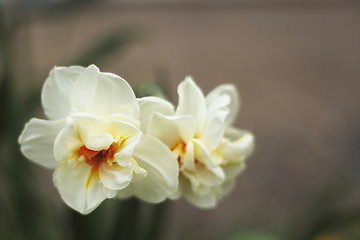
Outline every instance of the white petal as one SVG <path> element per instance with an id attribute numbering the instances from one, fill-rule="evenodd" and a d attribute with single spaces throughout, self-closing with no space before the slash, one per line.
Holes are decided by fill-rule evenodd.
<path id="1" fill-rule="evenodd" d="M 211 191 L 206 194 L 197 194 L 196 192 L 192 191 L 191 184 L 187 179 L 182 179 L 181 182 L 181 186 L 182 192 L 184 196 L 189 202 L 198 207 L 203 208 L 211 208 L 215 207 L 217 203 L 217 199 L 215 194 Z"/>
<path id="2" fill-rule="evenodd" d="M 119 190 L 115 190 L 104 187 L 103 189 L 104 193 L 105 194 L 107 198 L 113 198 L 117 195 L 118 191 Z"/>
<path id="3" fill-rule="evenodd" d="M 55 141 L 53 149 L 55 158 L 58 162 L 67 160 L 75 156 L 77 151 L 83 144 L 77 132 L 77 130 L 73 120 L 71 118 L 67 118 L 66 125 L 59 133 L 56 138 Z"/>
<path id="4" fill-rule="evenodd" d="M 239 162 L 237 163 L 231 164 L 227 164 L 223 166 L 222 167 L 223 170 L 225 174 L 226 180 L 230 180 L 233 179 L 240 173 L 245 169 L 245 162 Z"/>
<path id="5" fill-rule="evenodd" d="M 215 167 L 215 161 L 212 157 L 210 152 L 202 142 L 196 139 L 193 139 L 194 147 L 194 151 L 195 159 L 196 159 L 208 167 L 211 168 Z"/>
<path id="6" fill-rule="evenodd" d="M 229 110 L 229 112 L 225 118 L 225 122 L 226 126 L 230 126 L 233 123 L 238 112 L 240 107 L 240 102 L 239 98 L 238 93 L 234 85 L 226 84 L 225 85 L 221 85 L 216 88 L 209 93 L 206 97 L 206 101 L 208 108 L 221 108 L 221 104 L 223 106 L 227 106 Z M 231 99 L 227 100 L 225 99 L 224 96 L 227 96 Z"/>
<path id="7" fill-rule="evenodd" d="M 187 143 L 186 148 L 185 154 L 183 155 L 181 160 L 183 164 L 180 169 L 187 169 L 191 171 L 194 171 L 195 169 L 195 149 L 193 141 L 191 141 Z"/>
<path id="8" fill-rule="evenodd" d="M 105 122 L 104 128 L 106 132 L 111 133 L 114 139 L 121 139 L 119 138 L 127 139 L 137 135 L 140 135 L 141 137 L 141 131 L 135 126 L 130 123 L 122 121 L 116 121 L 113 120 Z"/>
<path id="9" fill-rule="evenodd" d="M 97 176 L 93 174 L 91 166 L 90 166 L 84 162 L 78 162 L 78 164 L 72 165 L 68 165 L 66 161 L 61 162 L 54 173 L 54 182 L 57 187 L 62 198 L 67 205 L 79 212 L 83 214 L 87 214 L 94 210 L 101 202 L 107 198 L 105 194 L 103 189 L 103 185 L 98 181 Z"/>
<path id="10" fill-rule="evenodd" d="M 85 143 L 86 148 L 96 151 L 101 151 L 99 150 L 107 149 L 114 141 L 114 140 L 111 134 L 107 133 L 105 133 L 100 135 L 89 137 L 91 138 L 87 139 L 86 144 Z"/>
<path id="11" fill-rule="evenodd" d="M 137 119 L 128 115 L 124 114 L 116 114 L 112 115 L 106 116 L 106 120 L 109 121 L 116 121 L 125 122 L 137 128 L 141 127 L 140 126 L 140 121 Z"/>
<path id="12" fill-rule="evenodd" d="M 131 163 L 133 171 L 133 175 L 132 182 L 135 182 L 147 176 L 148 173 L 147 172 L 145 169 L 141 168 L 135 160 L 133 157 L 131 160 Z"/>
<path id="13" fill-rule="evenodd" d="M 65 125 L 65 120 L 50 121 L 33 118 L 26 124 L 24 130 L 19 138 L 19 142 L 21 145 L 21 150 L 24 155 L 29 159 L 36 163 L 48 168 L 54 168 L 57 164 L 55 160 L 53 150 L 55 139 L 59 132 Z"/>
<path id="14" fill-rule="evenodd" d="M 186 142 L 190 141 L 194 137 L 195 133 L 195 120 L 192 116 L 188 115 L 178 116 L 166 116 L 159 113 L 154 113 L 149 123 L 148 134 L 155 137 L 159 139 L 164 143 L 170 148 L 171 148 L 176 144 L 180 142 Z"/>
<path id="15" fill-rule="evenodd" d="M 141 142 L 136 148 L 134 155 L 134 159 L 138 162 L 139 166 L 143 168 L 147 171 L 148 175 L 142 179 L 131 184 L 133 189 L 133 194 L 143 200 L 148 202 L 155 203 L 162 201 L 167 197 L 177 191 L 178 185 L 178 169 L 177 156 L 171 152 L 168 148 L 157 139 L 150 136 L 145 136 Z"/>
<path id="16" fill-rule="evenodd" d="M 118 163 L 121 164 L 121 161 L 129 161 L 131 158 L 133 154 L 135 148 L 137 144 L 141 141 L 141 137 L 142 137 L 141 133 L 140 133 L 128 138 L 121 142 L 121 147 L 118 152 L 118 153 L 115 154 L 115 157 Z"/>
<path id="17" fill-rule="evenodd" d="M 225 175 L 223 170 L 219 167 L 214 167 L 216 168 L 209 169 L 203 168 L 199 168 L 195 171 L 195 175 L 199 182 L 202 184 L 206 186 L 215 186 L 221 184 L 225 179 Z"/>
<path id="18" fill-rule="evenodd" d="M 102 163 L 99 169 L 99 176 L 101 181 L 104 185 L 107 188 L 115 190 L 120 190 L 128 186 L 132 179 L 132 170 L 131 166 L 127 167 L 125 167 L 113 164 L 112 166 L 108 166 L 106 163 Z"/>
<path id="19" fill-rule="evenodd" d="M 220 153 L 223 157 L 225 161 L 230 162 L 239 162 L 243 161 L 251 154 L 253 150 L 255 145 L 254 140 L 254 136 L 249 132 L 245 130 L 241 130 L 233 128 L 227 128 L 225 132 L 225 139 L 229 139 L 223 143 L 219 148 Z"/>
<path id="20" fill-rule="evenodd" d="M 141 130 L 145 133 L 147 133 L 148 124 L 151 117 L 154 112 L 156 112 L 160 113 L 164 115 L 174 115 L 174 106 L 169 102 L 160 98 L 154 97 L 144 97 L 137 100 L 140 106 L 140 114 Z"/>
<path id="21" fill-rule="evenodd" d="M 106 133 L 105 126 L 104 122 L 100 120 L 100 118 L 95 115 L 88 113 L 78 113 L 71 115 L 71 119 L 73 119 L 75 126 L 80 137 L 83 143 L 87 143 L 93 137 L 95 137 L 104 133 Z"/>
<path id="22" fill-rule="evenodd" d="M 50 119 L 58 119 L 65 118 L 69 113 L 71 111 L 70 96 L 73 86 L 76 80 L 85 69 L 85 68 L 78 66 L 72 66 L 70 67 L 54 67 L 44 84 L 42 92 L 42 103 L 46 116 Z"/>
<path id="23" fill-rule="evenodd" d="M 232 179 L 225 181 L 225 182 L 216 188 L 216 190 L 217 198 L 220 199 L 224 197 L 230 193 L 230 192 L 233 188 L 235 183 L 234 179 Z"/>
<path id="24" fill-rule="evenodd" d="M 199 87 L 195 83 L 191 77 L 187 77 L 184 81 L 179 84 L 178 89 L 179 98 L 179 102 L 178 106 L 176 110 L 176 115 L 191 115 L 195 118 L 196 122 L 196 134 L 200 134 L 204 126 L 205 121 L 207 112 L 206 111 L 206 106 L 205 99 L 203 93 Z"/>
<path id="25" fill-rule="evenodd" d="M 207 117 L 203 131 L 199 137 L 201 140 L 207 147 L 210 151 L 212 151 L 219 146 L 223 138 L 225 125 L 224 122 L 224 118 L 221 112 L 217 111 L 210 114 L 208 114 L 208 119 Z M 228 113 L 228 109 L 222 109 L 223 111 L 224 112 Z"/>
<path id="26" fill-rule="evenodd" d="M 118 191 L 116 196 L 121 199 L 124 199 L 134 196 L 134 189 L 133 185 L 134 185 L 132 182 L 131 184 L 127 186 L 127 187 L 123 189 Z"/>
<path id="27" fill-rule="evenodd" d="M 100 72 L 98 68 L 94 65 L 90 65 L 80 76 L 75 83 L 71 95 L 71 106 L 80 111 L 89 112 L 101 116 L 103 116 L 120 113 L 126 114 L 136 118 L 139 118 L 139 107 L 133 90 L 125 80 L 114 74 Z"/>
<path id="28" fill-rule="evenodd" d="M 212 186 L 219 185 L 224 181 L 225 177 L 223 170 L 218 166 L 216 166 L 214 161 L 210 153 L 202 143 L 195 139 L 191 142 L 194 146 L 194 157 L 192 161 L 195 162 L 193 167 L 189 168 L 188 164 L 184 160 L 184 166 L 193 172 L 185 174 L 190 180 L 192 184 L 193 191 L 197 191 L 199 185 Z M 188 146 L 190 147 L 191 145 L 189 142 Z M 187 153 L 185 157 L 189 154 Z"/>

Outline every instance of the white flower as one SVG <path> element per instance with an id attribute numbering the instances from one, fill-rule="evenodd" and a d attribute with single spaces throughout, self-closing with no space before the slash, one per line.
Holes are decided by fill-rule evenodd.
<path id="1" fill-rule="evenodd" d="M 143 135 L 139 128 L 139 105 L 131 88 L 126 81 L 114 74 L 100 72 L 96 66 L 92 65 L 87 68 L 74 66 L 70 67 L 55 67 L 51 72 L 43 87 L 42 96 L 42 103 L 46 116 L 51 120 L 32 119 L 27 123 L 19 139 L 21 150 L 25 156 L 36 163 L 48 168 L 55 168 L 53 180 L 62 198 L 68 206 L 84 214 L 91 213 L 105 198 L 112 198 L 119 194 L 134 195 L 148 202 L 160 202 L 177 190 L 178 182 L 178 166 L 176 162 L 176 156 L 162 143 L 154 137 Z"/>
<path id="2" fill-rule="evenodd" d="M 201 90 L 189 76 L 178 86 L 179 103 L 176 109 L 168 102 L 154 97 L 148 97 L 140 99 L 142 130 L 146 133 L 159 139 L 169 147 L 177 156 L 179 167 L 179 191 L 171 197 L 176 198 L 182 194 L 188 201 L 197 206 L 205 208 L 214 207 L 217 203 L 231 188 L 237 175 L 244 167 L 244 162 L 253 150 L 254 142 L 253 135 L 247 131 L 235 129 L 230 127 L 236 115 L 239 105 L 238 95 L 234 85 L 221 85 L 208 94 L 205 98 Z"/>

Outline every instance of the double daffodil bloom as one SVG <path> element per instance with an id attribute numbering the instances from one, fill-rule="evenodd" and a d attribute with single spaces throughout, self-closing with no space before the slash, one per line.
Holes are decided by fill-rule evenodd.
<path id="1" fill-rule="evenodd" d="M 179 102 L 176 110 L 168 101 L 153 97 L 147 97 L 140 99 L 141 115 L 142 131 L 161 140 L 172 152 L 176 154 L 179 167 L 179 191 L 171 197 L 176 198 L 182 195 L 190 202 L 199 207 L 205 208 L 214 207 L 221 198 L 228 193 L 233 185 L 235 178 L 245 166 L 245 160 L 253 150 L 254 144 L 254 137 L 250 132 L 230 127 L 233 122 L 239 107 L 238 93 L 233 85 L 221 85 L 213 90 L 205 97 L 200 89 L 189 76 L 178 86 Z"/>
<path id="2" fill-rule="evenodd" d="M 44 120 L 33 118 L 27 123 L 19 139 L 22 153 L 31 160 L 45 167 L 54 169 L 53 180 L 62 198 L 67 205 L 81 213 L 86 214 L 94 210 L 103 200 L 117 196 L 121 196 L 123 191 L 128 195 L 133 195 L 152 203 L 160 202 L 178 189 L 178 165 L 176 161 L 176 155 L 166 146 L 154 137 L 145 135 L 140 131 L 140 110 L 139 105 L 131 88 L 126 81 L 114 74 L 100 72 L 96 66 L 92 65 L 86 68 L 76 66 L 68 67 L 55 67 L 51 72 L 43 87 L 42 96 L 42 103 L 45 113 L 49 120 Z"/>

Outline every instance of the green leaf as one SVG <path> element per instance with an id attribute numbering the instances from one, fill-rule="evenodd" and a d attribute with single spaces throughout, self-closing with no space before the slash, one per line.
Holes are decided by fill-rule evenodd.
<path id="1" fill-rule="evenodd" d="M 162 88 L 159 84 L 153 83 L 141 83 L 134 89 L 135 93 L 138 98 L 150 96 L 153 96 L 161 98 L 166 99 L 166 97 Z"/>

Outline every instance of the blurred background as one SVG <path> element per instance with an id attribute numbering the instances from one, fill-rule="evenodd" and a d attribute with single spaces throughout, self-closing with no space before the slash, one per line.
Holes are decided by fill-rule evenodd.
<path id="1" fill-rule="evenodd" d="M 138 96 L 163 93 L 176 103 L 176 86 L 187 75 L 192 75 L 205 93 L 222 83 L 234 83 L 240 91 L 242 104 L 236 127 L 252 130 L 256 137 L 257 149 L 248 162 L 246 171 L 240 176 L 232 193 L 213 210 L 200 210 L 181 200 L 167 204 L 168 213 L 161 230 L 163 239 L 287 240 L 360 240 L 360 98 L 360 5 L 358 1 L 344 0 L 316 1 L 286 0 L 228 0 L 222 1 L 192 0 L 121 0 L 117 1 L 1 0 L 0 5 L 0 230 L 0 239 L 123 239 L 116 228 L 127 221 L 119 219 L 117 209 L 131 209 L 119 201 L 107 200 L 89 216 L 81 216 L 68 209 L 61 200 L 52 182 L 51 171 L 39 167 L 24 159 L 19 152 L 17 139 L 25 123 L 32 117 L 44 118 L 40 102 L 40 91 L 43 83 L 53 66 L 77 64 L 86 66 L 95 62 L 101 70 L 115 73 L 126 79 L 136 90 Z M 142 203 L 135 209 L 151 220 L 152 206 Z M 144 219 L 138 224 L 146 229 Z"/>

